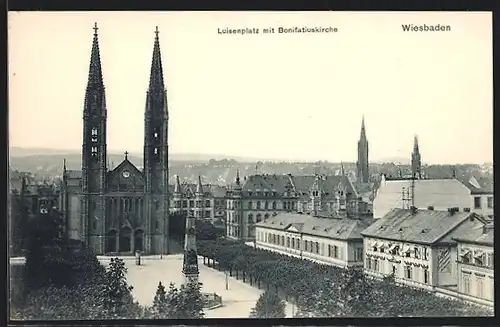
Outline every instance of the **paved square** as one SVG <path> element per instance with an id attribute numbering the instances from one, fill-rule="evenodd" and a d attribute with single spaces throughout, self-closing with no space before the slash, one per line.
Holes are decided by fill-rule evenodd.
<path id="1" fill-rule="evenodd" d="M 144 257 L 141 261 L 141 266 L 135 265 L 135 258 L 131 257 L 122 257 L 128 270 L 127 275 L 127 282 L 134 287 L 133 291 L 133 295 L 140 304 L 149 306 L 152 305 L 158 284 L 160 280 L 167 290 L 169 285 L 172 281 L 178 288 L 184 281 L 182 270 L 182 266 L 183 254 L 165 256 L 160 260 L 158 256 L 152 257 Z M 222 297 L 223 306 L 213 310 L 205 310 L 205 318 L 247 318 L 263 290 L 258 289 L 234 278 L 228 277 L 228 290 L 225 289 L 226 282 L 226 278 L 224 273 L 205 266 L 201 257 L 199 257 L 200 282 L 203 283 L 202 291 L 208 293 L 216 293 Z M 292 305 L 287 303 L 287 317 L 293 317 Z M 103 264 L 109 263 L 109 258 L 99 257 Z"/>

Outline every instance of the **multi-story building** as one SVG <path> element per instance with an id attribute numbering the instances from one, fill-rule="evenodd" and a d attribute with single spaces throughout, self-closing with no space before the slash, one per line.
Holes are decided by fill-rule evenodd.
<path id="1" fill-rule="evenodd" d="M 305 214 L 289 213 L 281 213 L 256 224 L 256 234 L 255 247 L 322 263 L 340 267 L 363 266 L 363 240 L 360 232 L 369 225 L 369 221 L 363 219 L 318 217 Z"/>
<path id="2" fill-rule="evenodd" d="M 382 277 L 387 275 L 394 274 L 396 282 L 430 290 L 441 288 L 456 290 L 457 282 L 457 243 L 454 238 L 466 235 L 475 228 L 482 228 L 485 224 L 484 218 L 476 213 L 457 211 L 457 208 L 452 208 L 446 211 L 428 210 L 412 209 L 393 209 L 382 218 L 376 220 L 362 232 L 364 244 L 365 262 L 364 268 L 367 274 L 374 277 Z"/>
<path id="3" fill-rule="evenodd" d="M 255 224 L 272 216 L 285 212 L 295 212 L 316 215 L 320 214 L 324 216 L 341 217 L 358 217 L 364 215 L 371 216 L 349 178 L 344 174 L 328 176 L 322 175 L 303 176 L 281 175 L 253 175 L 246 177 L 242 186 L 238 172 L 236 182 L 227 193 L 227 235 L 231 237 L 249 240 L 255 239 Z"/>
<path id="4" fill-rule="evenodd" d="M 446 210 L 451 207 L 458 207 L 460 211 L 473 212 L 491 218 L 493 214 L 493 190 L 492 186 L 481 187 L 474 177 L 467 181 L 461 181 L 455 178 L 443 179 L 423 179 L 401 178 L 390 178 L 383 175 L 380 186 L 373 202 L 373 214 L 375 219 L 383 217 L 390 211 L 395 208 L 407 209 L 412 205 L 420 209 L 426 209 L 431 206 L 436 210 Z"/>
<path id="5" fill-rule="evenodd" d="M 457 259 L 458 265 L 458 291 L 462 297 L 474 302 L 490 306 L 494 306 L 494 291 L 495 287 L 494 280 L 494 236 L 493 223 L 491 223 L 472 231 L 466 235 L 454 238 L 458 245 L 458 255 Z"/>
<path id="6" fill-rule="evenodd" d="M 63 174 L 61 206 L 67 225 L 69 237 L 83 242 L 98 254 L 113 253 L 131 253 L 139 250 L 149 254 L 168 253 L 168 217 L 169 211 L 168 182 L 168 116 L 167 101 L 162 68 L 158 29 L 154 41 L 149 86 L 146 96 L 144 127 L 145 132 L 144 139 L 143 169 L 139 170 L 128 158 L 126 153 L 123 161 L 111 171 L 108 166 L 106 133 L 107 129 L 107 107 L 98 40 L 97 27 L 95 25 L 87 86 L 84 100 L 83 121 L 82 171 L 72 171 L 65 168 Z"/>
<path id="7" fill-rule="evenodd" d="M 170 186 L 170 213 L 181 212 L 187 215 L 190 214 L 196 218 L 201 218 L 213 220 L 220 220 L 226 218 L 226 188 L 222 186 L 209 184 L 202 184 L 201 176 L 198 179 L 198 183 L 181 183 L 177 175 L 175 184 Z"/>

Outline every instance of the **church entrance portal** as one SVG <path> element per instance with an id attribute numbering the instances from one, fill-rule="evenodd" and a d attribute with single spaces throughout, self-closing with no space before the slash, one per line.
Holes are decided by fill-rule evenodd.
<path id="1" fill-rule="evenodd" d="M 130 228 L 126 227 L 125 227 L 121 230 L 120 234 L 119 251 L 119 252 L 123 253 L 124 252 L 131 252 L 132 248 L 131 247 L 131 236 L 132 232 Z"/>
<path id="2" fill-rule="evenodd" d="M 116 231 L 112 230 L 114 231 L 110 231 L 106 234 L 105 249 L 105 253 L 115 253 L 116 251 Z"/>
<path id="3" fill-rule="evenodd" d="M 134 252 L 137 251 L 143 251 L 143 231 L 141 230 L 137 230 L 136 232 L 135 230 L 134 241 Z"/>

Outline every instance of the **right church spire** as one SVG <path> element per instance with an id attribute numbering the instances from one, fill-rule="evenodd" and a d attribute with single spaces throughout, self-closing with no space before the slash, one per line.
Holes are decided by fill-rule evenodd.
<path id="1" fill-rule="evenodd" d="M 422 177 L 421 164 L 421 156 L 419 151 L 418 138 L 416 134 L 414 137 L 414 142 L 413 151 L 411 157 L 412 173 L 412 177 L 417 179 L 421 179 Z"/>
<path id="2" fill-rule="evenodd" d="M 365 124 L 364 116 L 363 115 L 361 126 L 360 138 L 358 142 L 358 149 L 357 172 L 357 179 L 358 183 L 368 183 L 369 177 L 369 170 L 368 147 L 368 143 L 366 135 Z"/>

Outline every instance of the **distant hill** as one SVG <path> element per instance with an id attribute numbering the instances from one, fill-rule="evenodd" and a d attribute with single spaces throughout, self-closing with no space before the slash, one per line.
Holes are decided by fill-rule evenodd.
<path id="1" fill-rule="evenodd" d="M 411 164 L 411 160 L 410 158 L 400 157 L 388 157 L 386 158 L 380 159 L 378 160 L 370 161 L 370 163 L 376 163 L 381 164 L 388 163 L 392 163 L 404 165 L 409 165 Z"/>

